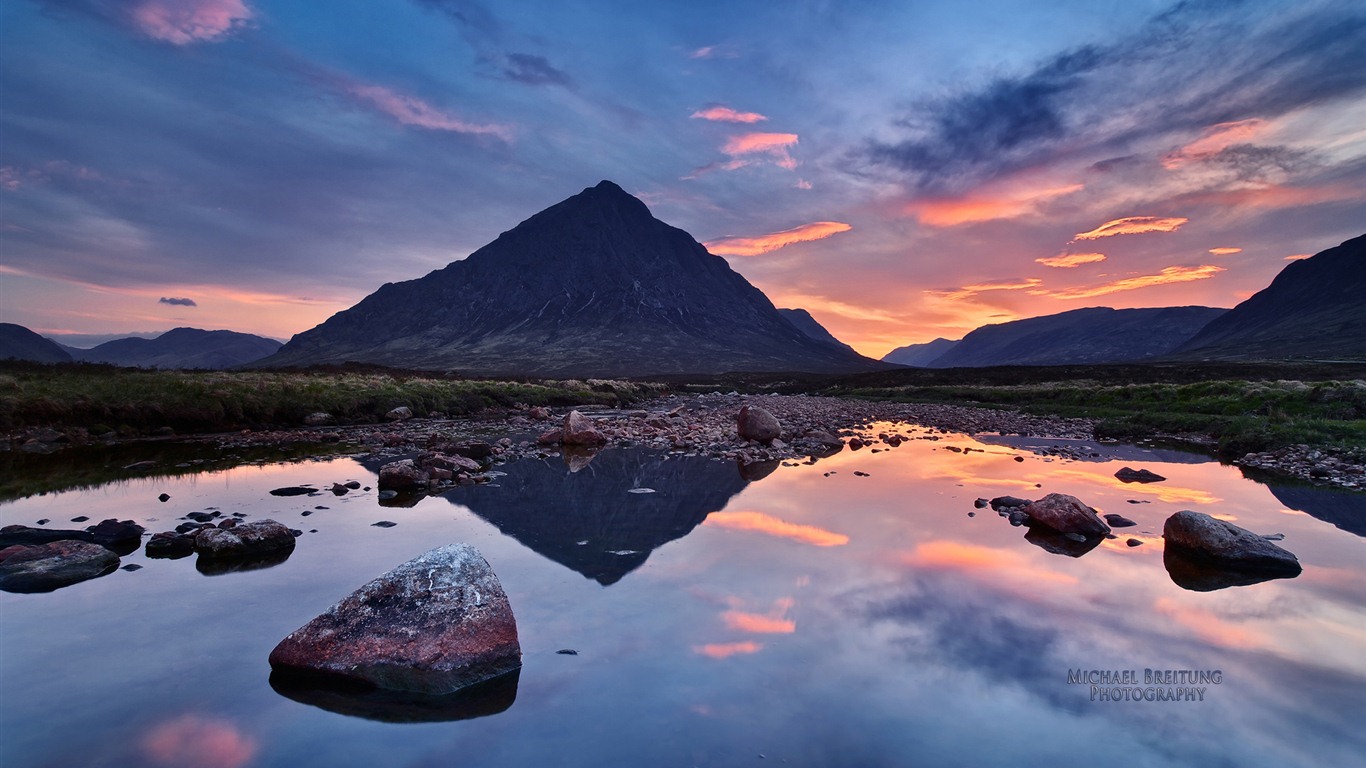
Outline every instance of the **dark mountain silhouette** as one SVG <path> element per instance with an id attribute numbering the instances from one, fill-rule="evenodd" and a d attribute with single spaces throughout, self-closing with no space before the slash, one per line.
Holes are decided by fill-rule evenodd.
<path id="1" fill-rule="evenodd" d="M 606 180 L 535 215 L 467 257 L 418 279 L 385 285 L 353 307 L 296 336 L 264 365 L 293 366 L 353 361 L 410 368 L 449 369 L 472 374 L 518 374 L 580 377 L 742 371 L 840 372 L 877 369 L 883 364 L 812 340 L 783 318 L 766 296 L 683 231 L 656 220 L 643 203 Z"/>
<path id="2" fill-rule="evenodd" d="M 932 367 L 935 361 L 957 345 L 958 341 L 945 339 L 941 337 L 927 343 L 907 345 L 893 350 L 882 357 L 882 361 L 901 365 L 916 367 Z"/>
<path id="3" fill-rule="evenodd" d="M 610 586 L 643 564 L 654 549 L 688 534 L 711 513 L 720 510 L 749 483 L 734 465 L 703 457 L 672 457 L 635 450 L 607 450 L 597 455 L 587 466 L 573 472 L 560 461 L 521 461 L 501 467 L 508 475 L 497 480 L 499 487 L 462 486 L 441 495 L 452 503 L 462 505 L 536 552 L 602 584 Z M 655 493 L 630 493 L 631 488 L 651 488 Z"/>
<path id="4" fill-rule="evenodd" d="M 73 358 L 62 346 L 44 337 L 21 325 L 0 322 L 0 359 L 13 359 L 48 363 L 71 362 Z"/>
<path id="5" fill-rule="evenodd" d="M 853 348 L 841 341 L 820 324 L 807 310 L 800 308 L 780 308 L 776 310 L 790 323 L 809 337 L 819 342 L 857 354 Z"/>
<path id="6" fill-rule="evenodd" d="M 1177 353 L 1182 358 L 1211 359 L 1273 359 L 1293 357 L 1366 359 L 1366 234 L 1307 258 L 1289 263 L 1269 285 L 1212 322 L 1181 346 Z"/>
<path id="7" fill-rule="evenodd" d="M 936 368 L 1012 365 L 1045 365 L 1090 364 L 1137 361 L 1168 355 L 1211 321 L 1228 310 L 1193 306 L 1181 307 L 1119 310 L 1103 307 L 1088 308 L 982 327 L 969 333 L 951 349 L 928 364 Z"/>
<path id="8" fill-rule="evenodd" d="M 86 362 L 104 363 L 129 367 L 205 369 L 224 369 L 251 363 L 272 354 L 281 347 L 280 342 L 259 336 L 223 330 L 210 331 L 184 327 L 171 330 L 153 339 L 146 339 L 133 337 L 109 341 L 87 350 L 69 348 L 76 359 Z"/>
<path id="9" fill-rule="evenodd" d="M 1290 509 L 1301 511 L 1317 519 L 1331 524 L 1340 529 L 1366 538 L 1366 496 L 1358 492 L 1331 488 L 1268 482 L 1267 487 L 1276 499 Z"/>

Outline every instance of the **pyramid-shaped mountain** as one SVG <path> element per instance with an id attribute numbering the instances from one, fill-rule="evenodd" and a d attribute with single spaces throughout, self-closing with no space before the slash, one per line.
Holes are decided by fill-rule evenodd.
<path id="1" fill-rule="evenodd" d="M 1278 359 L 1283 358 L 1366 359 L 1366 234 L 1307 258 L 1289 263 L 1268 286 L 1207 325 L 1178 350 L 1178 357 L 1199 359 Z"/>
<path id="2" fill-rule="evenodd" d="M 655 219 L 644 204 L 607 180 L 529 218 L 468 257 L 416 280 L 384 285 L 355 306 L 298 335 L 260 366 L 297 366 L 354 361 L 406 368 L 451 370 L 466 374 L 594 377 L 742 371 L 838 372 L 877 369 L 885 364 L 813 340 L 785 320 L 766 296 L 685 232 Z"/>

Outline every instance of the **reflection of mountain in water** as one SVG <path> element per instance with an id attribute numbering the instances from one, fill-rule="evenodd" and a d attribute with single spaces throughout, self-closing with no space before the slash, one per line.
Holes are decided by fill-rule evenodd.
<path id="1" fill-rule="evenodd" d="M 1331 524 L 1342 530 L 1361 536 L 1366 537 L 1366 494 L 1342 490 L 1310 486 L 1267 484 L 1274 497 L 1288 508 L 1304 512 L 1315 518 Z"/>
<path id="2" fill-rule="evenodd" d="M 608 450 L 598 455 L 588 466 L 572 473 L 560 462 L 521 461 L 502 467 L 509 475 L 498 479 L 498 487 L 462 486 L 441 495 L 451 502 L 465 506 L 529 548 L 604 585 L 611 585 L 642 564 L 653 550 L 692 531 L 710 513 L 721 509 L 748 484 L 733 465 L 702 457 L 671 457 L 632 450 Z M 651 488 L 655 493 L 628 493 L 632 488 Z"/>

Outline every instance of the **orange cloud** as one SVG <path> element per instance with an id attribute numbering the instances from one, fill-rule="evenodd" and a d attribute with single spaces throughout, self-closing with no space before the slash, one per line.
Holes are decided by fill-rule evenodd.
<path id="1" fill-rule="evenodd" d="M 252 10 L 241 0 L 143 0 L 130 10 L 132 20 L 142 33 L 154 39 L 180 46 L 192 43 L 216 40 L 245 25 L 253 16 Z"/>
<path id="2" fill-rule="evenodd" d="M 1127 217 L 1107 222 L 1088 232 L 1078 233 L 1073 237 L 1077 240 L 1091 240 L 1120 235 L 1154 232 L 1173 232 L 1190 220 L 1183 217 Z"/>
<path id="3" fill-rule="evenodd" d="M 1085 187 L 1081 184 L 997 195 L 989 195 L 917 200 L 907 204 L 904 210 L 925 225 L 940 228 L 975 222 L 1014 218 L 1034 212 L 1040 204 L 1049 200 L 1079 191 Z"/>
<path id="4" fill-rule="evenodd" d="M 1311 258 L 1312 254 L 1293 254 L 1285 257 L 1284 256 L 1284 260 L 1290 261 Z"/>
<path id="5" fill-rule="evenodd" d="M 1099 285 L 1039 293 L 1058 299 L 1070 299 L 1089 298 L 1123 291 L 1132 290 L 1165 284 L 1196 281 L 1210 278 L 1226 269 L 1212 264 L 1192 267 L 1175 266 L 1164 268 L 1156 275 L 1144 275 L 1126 278 Z"/>
<path id="6" fill-rule="evenodd" d="M 849 542 L 848 536 L 813 526 L 788 522 L 763 513 L 751 511 L 739 511 L 737 512 L 717 512 L 708 516 L 703 523 L 733 530 L 754 531 L 777 537 L 822 547 L 842 546 Z"/>
<path id="7" fill-rule="evenodd" d="M 199 766 L 203 768 L 238 768 L 250 762 L 258 751 L 255 740 L 241 733 L 231 724 L 190 714 L 154 726 L 143 738 L 141 744 L 143 753 L 153 764 L 167 766 Z"/>
<path id="8" fill-rule="evenodd" d="M 722 152 L 734 158 L 720 167 L 729 170 L 734 170 L 752 164 L 752 160 L 745 158 L 750 155 L 768 155 L 777 166 L 793 170 L 798 163 L 790 154 L 789 148 L 797 144 L 799 140 L 798 134 L 784 133 L 770 133 L 754 132 L 731 137 L 722 148 Z"/>
<path id="9" fill-rule="evenodd" d="M 748 613 L 737 610 L 729 610 L 722 614 L 722 619 L 728 628 L 739 631 L 757 634 L 790 634 L 796 631 L 796 621 L 784 618 L 795 602 L 791 597 L 776 600 L 772 610 L 767 614 Z"/>
<path id="10" fill-rule="evenodd" d="M 694 653 L 716 659 L 723 659 L 731 656 L 758 653 L 764 646 L 760 643 L 749 641 L 741 642 L 709 644 L 693 647 Z"/>
<path id="11" fill-rule="evenodd" d="M 702 119 L 710 121 L 741 123 L 753 123 L 768 120 L 766 116 L 753 112 L 739 112 L 731 108 L 722 106 L 718 106 L 694 112 L 690 117 L 696 119 Z"/>
<path id="12" fill-rule="evenodd" d="M 1012 581 L 1023 583 L 1042 581 L 1071 584 L 1077 582 L 1076 578 L 1070 575 L 1035 566 L 1024 556 L 1014 551 L 943 540 L 921 543 L 911 552 L 902 558 L 906 564 L 923 570 L 947 570 L 982 576 L 998 576 L 1003 572 L 1009 572 Z"/>
<path id="13" fill-rule="evenodd" d="M 1266 120 L 1253 119 L 1217 124 L 1206 129 L 1201 137 L 1183 147 L 1164 156 L 1161 162 L 1166 170 L 1175 170 L 1190 163 L 1208 158 L 1219 153 L 1228 147 L 1249 142 L 1258 135 L 1265 132 L 1268 126 Z"/>
<path id="14" fill-rule="evenodd" d="M 1051 257 L 1043 257 L 1035 259 L 1035 262 L 1051 267 L 1060 268 L 1074 268 L 1085 264 L 1102 262 L 1106 260 L 1106 255 L 1101 253 L 1074 253 L 1070 254 L 1065 252 Z"/>
<path id="15" fill-rule="evenodd" d="M 1285 186 L 1273 184 L 1264 184 L 1245 188 L 1195 193 L 1180 196 L 1176 200 L 1182 204 L 1193 205 L 1212 205 L 1232 207 L 1277 209 L 1300 207 L 1322 203 L 1363 198 L 1363 190 L 1345 185 L 1333 185 L 1315 188 Z"/>
<path id="16" fill-rule="evenodd" d="M 1208 250 L 1209 253 L 1213 255 L 1231 255 L 1241 253 L 1244 249 L 1237 247 L 1216 247 Z"/>
<path id="17" fill-rule="evenodd" d="M 427 129 L 477 135 L 492 135 L 508 143 L 513 139 L 511 127 L 497 124 L 480 124 L 468 122 L 444 112 L 417 98 L 398 93 L 382 86 L 357 84 L 350 87 L 350 92 L 403 124 Z"/>
<path id="18" fill-rule="evenodd" d="M 982 282 L 965 286 L 955 289 L 926 289 L 924 293 L 949 300 L 956 301 L 973 297 L 982 292 L 1032 289 L 1042 285 L 1042 280 L 1035 278 L 1009 279 Z"/>
<path id="19" fill-rule="evenodd" d="M 826 221 L 818 221 L 779 232 L 753 237 L 724 238 L 707 242 L 704 246 L 711 252 L 718 255 L 755 256 L 770 252 L 792 244 L 820 240 L 852 229 L 851 225 L 842 222 Z"/>

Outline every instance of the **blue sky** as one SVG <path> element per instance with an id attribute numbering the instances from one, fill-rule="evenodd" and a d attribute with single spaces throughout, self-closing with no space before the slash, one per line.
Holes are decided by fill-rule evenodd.
<path id="1" fill-rule="evenodd" d="M 485 3 L 444 0 L 63 0 L 11 0 L 0 5 L 0 319 L 47 333 L 123 333 L 192 325 L 287 337 L 354 303 L 384 282 L 411 279 L 463 257 L 535 212 L 605 178 L 646 200 L 657 217 L 689 231 L 783 306 L 804 306 L 837 335 L 873 356 L 901 344 L 957 336 L 979 325 L 1088 306 L 1232 305 L 1266 285 L 1291 257 L 1322 250 L 1366 230 L 1366 8 L 1359 2 L 1091 2 Z"/>

